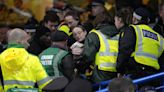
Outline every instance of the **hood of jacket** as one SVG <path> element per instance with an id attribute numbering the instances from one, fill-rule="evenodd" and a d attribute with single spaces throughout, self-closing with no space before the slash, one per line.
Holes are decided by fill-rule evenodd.
<path id="1" fill-rule="evenodd" d="M 103 25 L 99 26 L 98 30 L 102 31 L 101 32 L 109 37 L 112 37 L 118 34 L 119 33 L 119 29 L 118 31 L 116 27 L 114 26 L 116 25 L 108 24 L 101 24 Z"/>
<path id="2" fill-rule="evenodd" d="M 9 48 L 3 52 L 0 56 L 1 61 L 0 62 L 1 62 L 1 66 L 8 69 L 13 70 L 13 71 L 21 69 L 25 64 L 27 62 L 28 56 L 28 52 L 23 48 Z"/>

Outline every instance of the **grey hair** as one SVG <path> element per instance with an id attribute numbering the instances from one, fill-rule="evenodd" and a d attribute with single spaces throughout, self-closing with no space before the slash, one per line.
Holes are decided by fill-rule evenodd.
<path id="1" fill-rule="evenodd" d="M 17 43 L 21 42 L 22 38 L 23 40 L 24 38 L 27 34 L 24 30 L 18 28 L 14 28 L 16 29 L 11 30 L 7 33 L 8 41 L 8 43 Z"/>

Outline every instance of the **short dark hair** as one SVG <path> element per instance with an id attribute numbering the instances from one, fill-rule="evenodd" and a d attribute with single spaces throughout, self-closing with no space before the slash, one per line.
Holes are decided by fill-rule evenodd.
<path id="1" fill-rule="evenodd" d="M 65 32 L 57 30 L 58 31 L 53 32 L 51 35 L 51 41 L 55 42 L 66 41 L 67 41 L 68 37 L 68 36 Z"/>
<path id="2" fill-rule="evenodd" d="M 93 25 L 90 23 L 85 23 L 83 24 L 78 25 L 75 27 L 78 27 L 82 29 L 82 30 L 87 32 L 87 34 L 93 29 Z"/>
<path id="3" fill-rule="evenodd" d="M 72 16 L 74 19 L 79 21 L 80 20 L 80 16 L 78 12 L 74 11 L 70 11 L 66 13 L 64 17 L 64 18 L 68 16 Z"/>
<path id="4" fill-rule="evenodd" d="M 47 23 L 48 21 L 55 22 L 59 23 L 59 18 L 56 13 L 57 12 L 51 11 L 47 11 L 45 16 L 44 17 L 43 22 Z"/>
<path id="5" fill-rule="evenodd" d="M 124 78 L 114 78 L 114 80 L 113 78 L 109 84 L 108 88 L 109 92 L 128 92 L 126 91 L 130 92 L 134 92 L 135 91 L 135 87 L 131 80 L 132 79 Z"/>

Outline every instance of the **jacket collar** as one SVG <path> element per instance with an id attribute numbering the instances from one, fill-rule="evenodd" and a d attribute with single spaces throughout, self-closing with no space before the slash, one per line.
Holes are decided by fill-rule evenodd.
<path id="1" fill-rule="evenodd" d="M 7 47 L 8 48 L 24 48 L 24 46 L 20 44 L 14 43 L 9 43 Z"/>
<path id="2" fill-rule="evenodd" d="M 67 48 L 59 45 L 54 44 L 56 45 L 51 45 L 51 47 L 55 48 L 59 48 L 65 50 L 67 50 Z"/>

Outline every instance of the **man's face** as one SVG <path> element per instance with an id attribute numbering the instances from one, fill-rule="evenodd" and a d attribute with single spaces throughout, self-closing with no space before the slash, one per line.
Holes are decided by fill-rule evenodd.
<path id="1" fill-rule="evenodd" d="M 95 16 L 96 16 L 104 11 L 104 9 L 102 5 L 93 5 L 92 8 L 92 15 Z"/>
<path id="2" fill-rule="evenodd" d="M 139 20 L 135 17 L 133 16 L 132 20 L 132 24 L 138 24 L 140 20 Z"/>
<path id="3" fill-rule="evenodd" d="M 120 29 L 122 27 L 121 24 L 122 23 L 121 18 L 120 18 L 116 16 L 114 17 L 115 23 L 115 25 L 117 29 Z"/>
<path id="4" fill-rule="evenodd" d="M 59 16 L 60 21 L 64 20 L 64 16 L 63 11 L 61 12 L 57 12 L 58 18 Z"/>
<path id="5" fill-rule="evenodd" d="M 75 19 L 71 16 L 66 16 L 65 19 L 66 22 L 70 28 L 75 28 L 73 27 L 77 26 L 79 21 Z"/>
<path id="6" fill-rule="evenodd" d="M 49 21 L 46 23 L 45 24 L 45 28 L 46 26 L 49 30 L 54 31 L 57 29 L 55 27 L 58 23 L 53 22 Z"/>

